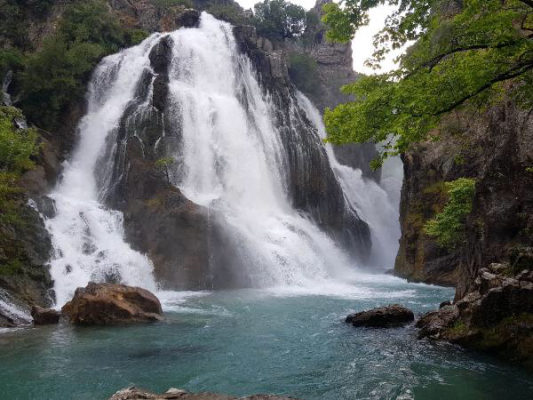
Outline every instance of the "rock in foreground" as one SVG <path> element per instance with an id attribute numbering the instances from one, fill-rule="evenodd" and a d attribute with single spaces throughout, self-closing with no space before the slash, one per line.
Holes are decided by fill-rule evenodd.
<path id="1" fill-rule="evenodd" d="M 478 273 L 470 292 L 465 296 L 451 305 L 447 305 L 438 310 L 426 314 L 415 324 L 419 330 L 419 338 L 428 338 L 436 340 L 444 340 L 474 349 L 492 352 L 505 358 L 514 361 L 533 367 L 533 270 L 526 270 L 516 273 L 509 264 L 491 264 L 486 268 L 482 268 Z"/>
<path id="2" fill-rule="evenodd" d="M 235 400 L 238 398 L 232 396 L 210 393 L 201 393 L 195 394 L 186 392 L 182 390 L 173 388 L 169 389 L 165 394 L 155 394 L 133 387 L 118 391 L 108 400 L 172 400 L 176 399 L 185 400 Z M 252 396 L 241 398 L 241 400 L 283 400 L 294 399 L 289 397 L 282 397 L 270 395 L 252 395 Z"/>
<path id="3" fill-rule="evenodd" d="M 31 315 L 33 319 L 34 325 L 44 325 L 55 324 L 59 322 L 60 317 L 60 313 L 53 309 L 44 308 L 37 306 L 33 306 L 31 310 Z"/>
<path id="4" fill-rule="evenodd" d="M 157 297 L 150 292 L 141 288 L 115 284 L 99 284 L 91 282 L 84 288 L 78 288 L 72 300 L 63 307 L 62 312 L 69 316 L 71 323 L 78 325 L 108 325 L 139 322 L 148 322 L 162 320 L 162 310 L 161 305 Z"/>
<path id="5" fill-rule="evenodd" d="M 403 326 L 413 321 L 414 319 L 414 315 L 412 311 L 398 304 L 381 307 L 370 310 L 349 315 L 345 321 L 356 327 L 367 327 L 386 328 Z"/>

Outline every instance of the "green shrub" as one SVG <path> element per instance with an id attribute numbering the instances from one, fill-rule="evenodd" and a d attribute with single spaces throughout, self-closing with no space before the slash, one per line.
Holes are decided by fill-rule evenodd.
<path id="1" fill-rule="evenodd" d="M 310 94 L 316 94 L 319 88 L 319 79 L 317 71 L 317 64 L 314 59 L 307 55 L 299 53 L 291 53 L 289 56 L 289 76 L 291 80 L 300 91 Z"/>
<path id="2" fill-rule="evenodd" d="M 105 3 L 99 0 L 93 0 L 70 6 L 63 15 L 56 33 L 44 40 L 41 51 L 30 56 L 25 64 L 25 69 L 22 75 L 22 107 L 25 113 L 32 122 L 44 128 L 50 129 L 56 127 L 62 114 L 66 111 L 71 103 L 81 98 L 92 71 L 101 58 L 147 36 L 136 30 L 128 31 L 121 27 L 117 19 L 109 11 Z"/>
<path id="3" fill-rule="evenodd" d="M 464 240 L 464 225 L 466 216 L 472 211 L 472 203 L 475 192 L 475 179 L 465 178 L 461 178 L 451 182 L 446 182 L 446 187 L 449 198 L 442 212 L 437 214 L 434 218 L 427 222 L 425 226 L 425 233 L 436 240 L 440 247 L 450 249 L 454 249 L 460 242 Z"/>
<path id="4" fill-rule="evenodd" d="M 17 129 L 14 124 L 14 120 L 23 116 L 20 111 L 11 107 L 0 107 L 0 224 L 14 224 L 20 221 L 19 211 L 20 205 L 21 190 L 17 183 L 21 173 L 34 167 L 31 157 L 35 155 L 38 149 L 36 144 L 37 134 L 34 129 Z"/>
<path id="5" fill-rule="evenodd" d="M 20 50 L 13 48 L 8 48 L 4 49 L 0 49 L 0 85 L 8 71 L 13 70 L 15 71 L 20 69 L 23 64 L 23 56 Z"/>
<path id="6" fill-rule="evenodd" d="M 207 12 L 214 16 L 215 18 L 235 24 L 240 24 L 245 23 L 245 18 L 241 12 L 235 6 L 227 5 L 214 4 L 207 8 Z"/>
<path id="7" fill-rule="evenodd" d="M 16 129 L 13 121 L 17 118 L 22 118 L 21 112 L 13 107 L 0 107 L 0 170 L 17 173 L 25 171 L 33 168 L 34 164 L 31 158 L 36 153 L 37 149 L 36 143 L 37 135 L 34 129 Z"/>

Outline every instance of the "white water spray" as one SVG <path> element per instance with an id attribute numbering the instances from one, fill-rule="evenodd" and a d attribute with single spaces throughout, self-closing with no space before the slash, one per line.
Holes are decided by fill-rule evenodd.
<path id="1" fill-rule="evenodd" d="M 136 85 L 144 69 L 149 67 L 148 53 L 157 39 L 156 35 L 148 39 L 140 45 L 108 57 L 103 60 L 96 70 L 89 87 L 87 115 L 81 121 L 79 127 L 80 141 L 70 162 L 65 165 L 63 177 L 51 196 L 55 202 L 57 212 L 55 217 L 47 221 L 47 227 L 51 234 L 55 253 L 51 263 L 51 274 L 54 280 L 57 307 L 69 301 L 75 289 L 84 286 L 90 281 L 119 280 L 124 283 L 154 290 L 156 286 L 152 274 L 152 266 L 147 257 L 131 249 L 125 241 L 122 223 L 123 216 L 120 212 L 107 209 L 99 202 L 99 194 L 102 188 L 98 187 L 95 175 L 96 170 L 106 169 L 106 165 L 96 165 L 105 150 L 106 139 L 118 126 L 124 110 L 133 97 Z"/>
<path id="2" fill-rule="evenodd" d="M 280 133 L 273 124 L 274 107 L 262 92 L 247 57 L 239 54 L 229 25 L 203 13 L 199 29 L 183 29 L 170 34 L 174 44 L 174 54 L 170 80 L 170 97 L 173 103 L 172 118 L 183 126 L 183 162 L 185 173 L 178 185 L 189 199 L 216 211 L 225 221 L 227 234 L 232 236 L 240 259 L 245 260 L 246 272 L 253 286 L 308 285 L 337 274 L 349 264 L 348 259 L 326 234 L 322 232 L 307 218 L 292 208 L 286 191 L 285 164 Z"/>
<path id="3" fill-rule="evenodd" d="M 363 179 L 361 170 L 342 165 L 337 160 L 331 144 L 326 144 L 326 150 L 333 169 L 343 189 L 346 199 L 358 212 L 359 216 L 367 222 L 371 230 L 372 244 L 372 251 L 370 263 L 376 265 L 382 269 L 389 269 L 393 267 L 395 258 L 399 247 L 398 241 L 401 234 L 400 230 L 398 209 L 399 205 L 399 196 L 403 175 L 403 171 L 400 160 L 394 159 L 387 161 L 383 168 L 382 186 L 371 180 Z M 299 93 L 298 100 L 317 129 L 322 139 L 326 138 L 326 132 L 323 120 L 317 108 L 303 94 Z"/>

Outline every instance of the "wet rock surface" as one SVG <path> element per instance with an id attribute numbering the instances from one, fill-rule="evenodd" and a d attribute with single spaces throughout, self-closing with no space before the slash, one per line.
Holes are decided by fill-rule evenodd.
<path id="1" fill-rule="evenodd" d="M 391 328 L 404 326 L 414 320 L 414 315 L 412 311 L 398 304 L 394 304 L 383 307 L 379 307 L 368 311 L 365 311 L 349 315 L 344 322 L 351 324 L 355 327 Z"/>
<path id="2" fill-rule="evenodd" d="M 533 224 L 533 175 L 525 170 L 533 157 L 533 115 L 509 100 L 480 113 L 451 116 L 443 120 L 439 132 L 441 139 L 416 145 L 403 155 L 405 177 L 401 195 L 400 218 L 402 233 L 399 252 L 395 264 L 396 275 L 416 281 L 457 287 L 457 299 L 464 297 L 470 290 L 480 269 L 492 263 L 509 262 L 517 272 L 532 264 L 531 251 L 531 228 Z M 444 183 L 462 177 L 467 177 L 476 179 L 476 192 L 473 199 L 472 212 L 465 221 L 464 236 L 455 248 L 447 249 L 438 246 L 434 239 L 425 234 L 423 226 L 443 208 L 447 200 Z M 483 279 L 485 285 L 490 285 L 490 276 Z"/>
<path id="3" fill-rule="evenodd" d="M 238 398 L 231 396 L 221 394 L 209 393 L 189 393 L 183 390 L 172 388 L 166 392 L 161 394 L 154 394 L 135 387 L 131 387 L 119 391 L 112 396 L 109 400 L 139 400 L 143 399 L 152 400 L 172 400 L 176 399 L 185 400 L 237 400 Z M 245 400 L 285 400 L 294 399 L 291 397 L 283 397 L 271 395 L 251 395 L 253 396 L 242 397 L 238 399 Z"/>
<path id="4" fill-rule="evenodd" d="M 59 322 L 60 317 L 60 313 L 53 309 L 48 309 L 37 306 L 33 306 L 31 310 L 31 315 L 33 319 L 34 325 L 44 325 L 55 324 Z"/>
<path id="5" fill-rule="evenodd" d="M 62 308 L 62 313 L 67 315 L 72 323 L 76 325 L 108 325 L 143 322 L 150 322 L 162 320 L 162 309 L 159 300 L 149 291 L 141 288 L 115 284 L 99 284 L 91 282 L 84 288 L 78 288 L 72 300 Z"/>
<path id="6" fill-rule="evenodd" d="M 525 270 L 513 276 L 511 265 L 495 263 L 479 271 L 471 290 L 467 295 L 451 304 L 443 307 L 437 311 L 430 312 L 424 315 L 417 321 L 416 326 L 419 330 L 419 338 L 428 338 L 436 340 L 444 340 L 463 345 L 470 348 L 492 352 L 511 360 L 520 362 L 532 367 L 533 363 L 533 270 Z"/>

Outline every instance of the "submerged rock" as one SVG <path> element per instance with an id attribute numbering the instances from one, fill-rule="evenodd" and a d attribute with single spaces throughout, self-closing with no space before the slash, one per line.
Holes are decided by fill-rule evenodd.
<path id="1" fill-rule="evenodd" d="M 37 306 L 33 306 L 31 310 L 31 315 L 33 318 L 34 325 L 42 325 L 55 324 L 59 322 L 60 317 L 60 313 L 54 309 L 50 309 L 44 308 Z"/>
<path id="2" fill-rule="evenodd" d="M 175 399 L 186 400 L 229 400 L 238 399 L 235 397 L 226 395 L 211 393 L 200 393 L 194 394 L 178 389 L 172 388 L 162 394 L 155 394 L 133 387 L 123 389 L 114 394 L 109 400 L 139 400 L 143 399 L 150 400 L 171 400 Z M 294 399 L 290 397 L 283 397 L 271 395 L 254 395 L 246 397 L 242 397 L 241 400 L 283 400 Z"/>
<path id="3" fill-rule="evenodd" d="M 414 319 L 414 315 L 412 311 L 398 304 L 381 307 L 370 310 L 349 315 L 344 322 L 350 323 L 356 327 L 369 327 L 386 328 L 403 326 L 413 321 Z"/>
<path id="4" fill-rule="evenodd" d="M 115 284 L 99 284 L 91 282 L 84 288 L 78 288 L 75 293 L 73 299 L 62 308 L 62 312 L 69 316 L 71 323 L 78 325 L 108 325 L 124 323 L 143 322 L 148 322 L 162 320 L 162 310 L 161 305 L 157 297 L 147 290 L 141 288 Z"/>

